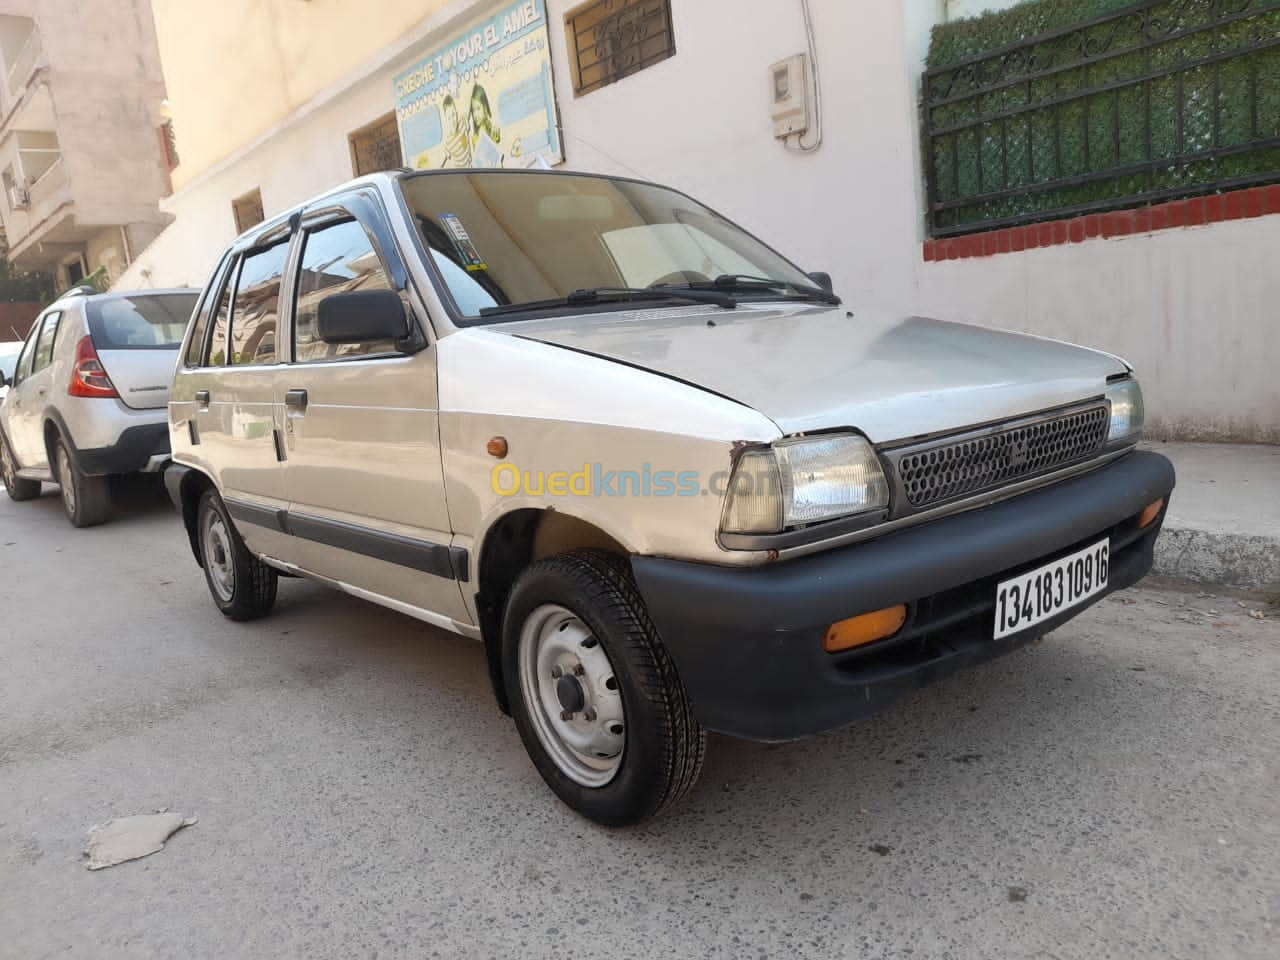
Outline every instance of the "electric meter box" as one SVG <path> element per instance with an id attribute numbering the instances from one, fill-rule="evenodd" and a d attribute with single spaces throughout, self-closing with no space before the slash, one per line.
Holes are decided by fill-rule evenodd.
<path id="1" fill-rule="evenodd" d="M 780 139 L 803 134 L 808 130 L 810 123 L 808 60 L 806 54 L 798 54 L 773 64 L 770 68 L 771 114 L 775 137 Z"/>

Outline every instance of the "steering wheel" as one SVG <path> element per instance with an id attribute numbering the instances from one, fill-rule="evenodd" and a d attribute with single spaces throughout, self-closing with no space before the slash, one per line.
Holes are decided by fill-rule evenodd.
<path id="1" fill-rule="evenodd" d="M 711 278 L 698 271 L 680 270 L 668 274 L 659 278 L 649 285 L 649 288 L 654 288 L 671 285 L 712 283 Z"/>

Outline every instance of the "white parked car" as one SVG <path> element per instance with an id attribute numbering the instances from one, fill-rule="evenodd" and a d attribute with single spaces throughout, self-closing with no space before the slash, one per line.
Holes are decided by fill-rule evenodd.
<path id="1" fill-rule="evenodd" d="M 99 524 L 108 518 L 110 506 L 109 478 L 114 475 L 162 469 L 169 457 L 166 405 L 178 348 L 196 299 L 195 291 L 156 291 L 98 294 L 76 287 L 42 312 L 35 322 L 11 374 L 4 376 L 9 389 L 0 406 L 0 474 L 10 498 L 19 502 L 39 496 L 41 481 L 59 483 L 66 515 L 77 528 Z"/>
<path id="2" fill-rule="evenodd" d="M 1135 449 L 1143 420 L 1141 392 L 1129 366 L 1114 356 L 1037 337 L 843 307 L 823 275 L 810 275 L 689 196 L 647 183 L 575 174 L 498 171 L 387 173 L 358 180 L 257 227 L 230 246 L 201 297 L 176 373 L 169 410 L 174 463 L 164 475 L 218 609 L 235 620 L 269 612 L 280 573 L 300 574 L 483 642 L 498 704 L 511 713 L 536 768 L 561 800 L 600 823 L 631 824 L 661 811 L 691 788 L 703 760 L 706 730 L 770 742 L 806 736 L 862 718 L 925 683 L 1034 639 L 1147 572 L 1175 477 L 1167 459 Z"/>

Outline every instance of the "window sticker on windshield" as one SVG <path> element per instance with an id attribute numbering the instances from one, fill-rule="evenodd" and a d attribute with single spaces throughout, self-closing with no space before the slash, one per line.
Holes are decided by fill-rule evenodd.
<path id="1" fill-rule="evenodd" d="M 463 260 L 463 264 L 468 271 L 476 271 L 487 270 L 487 265 L 480 256 L 459 217 L 453 214 L 441 214 L 438 219 L 449 234 L 457 252 Z"/>

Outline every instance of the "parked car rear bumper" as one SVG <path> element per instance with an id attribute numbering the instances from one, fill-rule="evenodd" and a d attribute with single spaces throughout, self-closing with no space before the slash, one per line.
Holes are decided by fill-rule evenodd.
<path id="1" fill-rule="evenodd" d="M 1151 569 L 1154 546 L 1175 480 L 1172 464 L 1158 454 L 1137 451 L 1095 471 L 983 508 L 936 520 L 873 540 L 766 567 L 742 569 L 643 556 L 632 558 L 637 583 L 702 724 L 711 730 L 760 741 L 789 740 L 836 728 L 886 707 L 910 691 L 1043 636 L 1110 592 L 1132 585 Z M 992 640 L 997 583 L 1106 537 L 1111 541 L 1109 587 L 1086 602 L 1018 634 Z M 831 623 L 904 602 L 909 607 L 906 623 L 896 636 L 840 654 L 826 654 L 822 641 Z M 1154 523 L 1140 529 L 1137 515 L 1161 497 L 1167 502 Z"/>
<path id="2" fill-rule="evenodd" d="M 124 430 L 113 445 L 97 448 L 75 450 L 74 455 L 77 463 L 85 474 L 92 475 L 122 474 L 143 471 L 154 471 L 170 453 L 169 437 L 167 423 L 133 426 Z"/>

